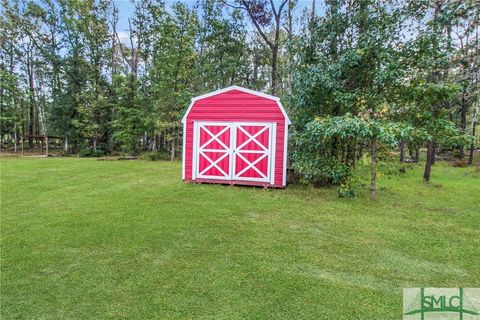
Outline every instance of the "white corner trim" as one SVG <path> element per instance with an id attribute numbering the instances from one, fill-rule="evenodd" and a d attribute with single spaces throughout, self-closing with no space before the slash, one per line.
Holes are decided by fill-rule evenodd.
<path id="1" fill-rule="evenodd" d="M 195 101 L 194 101 L 193 97 L 191 101 L 191 102 L 186 112 L 181 121 L 181 123 L 185 124 L 186 122 L 187 115 L 189 114 L 193 106 Z"/>
<path id="2" fill-rule="evenodd" d="M 185 172 L 186 158 L 185 160 L 186 152 L 186 129 L 187 123 L 183 123 L 183 132 L 182 155 L 182 180 L 185 180 Z"/>
<path id="3" fill-rule="evenodd" d="M 291 121 L 288 116 L 281 102 L 279 101 L 281 100 L 277 100 L 277 103 L 281 111 L 285 118 L 286 124 L 286 126 L 291 125 Z"/>
<path id="4" fill-rule="evenodd" d="M 276 156 L 275 152 L 276 144 L 276 123 L 268 122 L 238 122 L 216 121 L 193 121 L 194 127 L 194 145 L 193 149 L 192 180 L 196 180 L 198 178 L 216 180 L 239 181 L 266 182 L 274 186 L 275 170 L 275 162 Z M 211 142 L 209 141 L 205 142 L 200 146 L 200 129 L 207 125 L 213 125 L 224 126 L 230 130 L 230 141 L 229 145 L 215 151 L 218 152 L 224 152 L 229 158 L 229 173 L 222 172 L 224 176 L 212 176 L 204 174 L 199 169 L 199 155 L 208 150 L 203 148 Z M 261 160 L 261 158 L 268 157 L 268 165 L 266 175 L 259 173 L 264 177 L 256 178 L 242 176 L 243 172 L 251 168 L 255 170 L 255 161 L 250 162 L 246 159 L 242 159 L 246 162 L 247 166 L 242 172 L 236 173 L 236 156 L 242 157 L 241 153 L 257 153 L 262 155 L 256 160 Z M 236 142 L 236 136 L 238 129 L 242 130 L 240 126 L 254 126 L 265 127 L 251 136 L 244 142 L 238 145 Z M 256 140 L 256 136 L 267 129 L 269 133 L 268 146 L 260 150 L 241 150 L 249 142 L 255 142 L 260 145 L 264 145 Z M 210 163 L 214 165 L 212 160 L 207 159 Z M 210 134 L 212 140 L 216 138 Z"/>
<path id="5" fill-rule="evenodd" d="M 276 169 L 275 165 L 276 155 L 276 144 L 277 125 L 276 123 L 272 123 L 270 127 L 270 142 L 269 140 L 271 152 L 270 153 L 270 161 L 269 168 L 270 184 L 273 185 L 275 184 Z"/>
<path id="6" fill-rule="evenodd" d="M 253 90 L 245 88 L 238 86 L 230 86 L 225 88 L 221 89 L 202 95 L 195 97 L 191 98 L 191 103 L 182 119 L 182 123 L 185 123 L 186 119 L 192 108 L 194 103 L 199 100 L 213 96 L 233 90 L 237 90 L 240 91 L 261 97 L 272 100 L 276 101 L 280 109 L 286 120 L 287 124 L 292 124 L 283 106 L 280 101 L 280 98 Z"/>
<path id="7" fill-rule="evenodd" d="M 279 99 L 278 97 L 270 95 L 257 91 L 238 86 L 231 86 L 221 89 L 202 95 L 193 98 L 194 101 L 206 98 L 223 93 L 233 90 L 236 90 L 251 94 L 269 99 L 278 101 Z"/>
<path id="8" fill-rule="evenodd" d="M 284 139 L 284 146 L 283 169 L 283 187 L 287 186 L 286 185 L 287 177 L 287 170 L 288 152 L 288 125 L 286 122 L 285 126 Z"/>

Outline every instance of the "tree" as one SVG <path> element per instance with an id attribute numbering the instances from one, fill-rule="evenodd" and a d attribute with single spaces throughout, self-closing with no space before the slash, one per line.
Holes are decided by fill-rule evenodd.
<path id="1" fill-rule="evenodd" d="M 152 84 L 152 95 L 155 102 L 154 110 L 157 115 L 156 122 L 156 131 L 164 134 L 170 144 L 171 160 L 175 160 L 177 143 L 180 131 L 180 121 L 182 112 L 188 105 L 196 80 L 191 70 L 195 68 L 197 56 L 195 45 L 198 29 L 198 19 L 196 13 L 183 4 L 177 2 L 172 9 L 172 15 L 164 11 L 161 16 L 162 23 L 154 27 L 158 37 L 152 43 L 152 65 L 149 71 L 149 78 Z"/>
<path id="2" fill-rule="evenodd" d="M 4 137 L 8 135 L 14 139 L 14 150 L 17 151 L 17 142 L 21 132 L 23 136 L 23 129 L 25 116 L 24 115 L 25 97 L 24 92 L 19 85 L 21 79 L 15 72 L 18 66 L 17 59 L 19 53 L 17 44 L 19 40 L 20 35 L 16 27 L 11 15 L 0 16 L 0 32 L 2 36 L 0 38 L 0 133 L 1 143 L 3 146 Z"/>
<path id="3" fill-rule="evenodd" d="M 125 151 L 135 155 L 140 151 L 140 141 L 143 135 L 146 130 L 146 126 L 148 117 L 146 113 L 145 106 L 140 99 L 139 92 L 139 84 L 133 73 L 125 76 L 120 75 L 116 76 L 115 83 L 115 92 L 117 97 L 116 110 L 116 116 L 113 123 L 115 140 L 119 142 Z"/>
<path id="4" fill-rule="evenodd" d="M 11 50 L 15 50 L 17 60 L 20 62 L 17 67 L 18 71 L 22 73 L 20 77 L 25 84 L 25 91 L 28 98 L 28 111 L 24 116 L 25 129 L 23 131 L 23 136 L 28 135 L 29 148 L 33 148 L 33 136 L 40 134 L 40 128 L 45 128 L 44 117 L 40 118 L 39 114 L 45 114 L 44 109 L 44 105 L 38 103 L 40 97 L 37 96 L 44 92 L 38 89 L 39 82 L 45 71 L 42 67 L 41 58 L 37 42 L 37 38 L 41 38 L 41 28 L 39 20 L 37 16 L 38 6 L 33 3 L 28 3 L 22 6 L 18 3 L 5 3 L 5 21 L 15 30 L 17 42 L 10 42 Z M 16 69 L 11 69 L 13 73 Z"/>
<path id="5" fill-rule="evenodd" d="M 296 132 L 301 132 L 318 117 L 334 117 L 348 122 L 340 124 L 349 126 L 352 121 L 359 124 L 364 122 L 369 134 L 356 132 L 348 140 L 335 135 L 322 147 L 324 156 L 332 163 L 324 168 L 330 168 L 335 176 L 338 167 L 344 172 L 348 172 L 367 147 L 370 152 L 372 168 L 371 181 L 372 197 L 376 195 L 376 170 L 377 148 L 385 128 L 391 126 L 387 115 L 394 106 L 398 98 L 396 92 L 403 79 L 407 68 L 400 62 L 400 54 L 401 40 L 398 35 L 401 23 L 407 15 L 402 5 L 394 1 L 382 3 L 371 1 L 355 1 L 350 5 L 343 1 L 329 1 L 326 9 L 327 13 L 325 17 L 317 19 L 310 19 L 298 41 L 294 65 L 295 72 L 292 85 L 292 93 L 288 100 Z M 365 137 L 369 138 L 368 147 L 364 142 Z M 344 119 L 346 114 L 351 115 Z"/>
<path id="6" fill-rule="evenodd" d="M 448 12 L 448 16 L 452 21 L 448 31 L 450 34 L 451 42 L 457 47 L 452 56 L 452 64 L 454 67 L 458 66 L 459 71 L 454 74 L 456 83 L 460 84 L 461 88 L 459 107 L 459 112 L 460 116 L 459 123 L 460 130 L 464 135 L 467 131 L 467 117 L 470 110 L 474 111 L 473 106 L 477 98 L 478 82 L 478 74 L 480 71 L 480 60 L 478 56 L 478 48 L 480 44 L 478 37 L 479 30 L 478 21 L 480 17 L 480 9 L 478 5 L 475 1 L 464 1 L 460 2 L 455 2 L 448 4 L 447 8 Z M 459 145 L 459 157 L 463 158 L 465 153 L 464 150 L 464 145 Z M 472 112 L 472 118 L 474 118 L 474 112 Z"/>
<path id="7" fill-rule="evenodd" d="M 347 189 L 358 161 L 365 157 L 371 160 L 371 192 L 375 195 L 377 166 L 392 147 L 383 134 L 394 135 L 402 162 L 408 146 L 412 156 L 426 146 L 425 180 L 429 180 L 436 152 L 451 152 L 453 147 L 463 157 L 466 143 L 470 146 L 469 163 L 473 162 L 475 139 L 467 140 L 466 135 L 475 136 L 478 116 L 479 32 L 478 18 L 480 8 L 475 1 L 326 0 L 320 17 L 316 15 L 317 0 L 302 13 L 295 12 L 297 0 L 199 0 L 189 4 L 150 0 L 135 1 L 133 15 L 129 18 L 127 30 L 120 30 L 120 9 L 112 0 L 4 0 L 0 17 L 0 73 L 1 141 L 6 145 L 30 136 L 30 147 L 35 145 L 35 139 L 52 135 L 64 137 L 64 151 L 95 155 L 120 151 L 137 154 L 147 150 L 170 152 L 170 159 L 175 158 L 181 136 L 180 119 L 192 96 L 234 84 L 242 85 L 259 90 L 269 89 L 284 101 L 293 121 L 293 166 L 307 181 L 342 185 Z M 347 140 L 340 133 L 332 135 L 314 150 L 310 150 L 304 143 L 315 136 L 314 128 L 328 129 L 328 124 L 349 128 L 353 123 L 365 128 L 365 132 L 352 131 Z"/>
<path id="8" fill-rule="evenodd" d="M 308 181 L 318 183 L 325 179 L 330 183 L 342 185 L 340 195 L 353 195 L 352 187 L 349 183 L 349 179 L 352 175 L 353 163 L 343 162 L 340 157 L 332 158 L 329 149 L 324 147 L 336 142 L 338 148 L 345 151 L 348 147 L 350 141 L 354 139 L 360 144 L 369 148 L 371 164 L 371 176 L 370 181 L 372 198 L 376 199 L 377 183 L 377 165 L 378 159 L 377 155 L 379 147 L 392 148 L 395 144 L 399 127 L 392 123 L 380 120 L 374 120 L 364 119 L 348 114 L 344 116 L 324 117 L 318 118 L 308 123 L 305 130 L 297 138 L 296 151 L 294 155 L 296 169 Z"/>
<path id="9" fill-rule="evenodd" d="M 84 93 L 80 99 L 81 103 L 78 110 L 80 119 L 75 122 L 84 135 L 92 139 L 93 150 L 96 151 L 97 143 L 100 139 L 103 143 L 107 143 L 111 134 L 110 123 L 110 115 L 109 104 L 107 100 L 108 83 L 104 75 L 104 67 L 108 65 L 107 55 L 109 46 L 108 18 L 108 13 L 109 3 L 105 1 L 99 1 L 98 3 L 78 2 L 77 8 L 80 18 L 77 23 L 77 27 L 80 31 L 85 42 L 85 56 L 88 60 L 87 84 Z"/>
<path id="10" fill-rule="evenodd" d="M 199 3 L 201 15 L 199 18 L 198 48 L 198 56 L 196 69 L 198 73 L 198 80 L 194 91 L 201 92 L 205 92 L 222 88 L 232 85 L 242 85 L 247 82 L 248 70 L 248 58 L 247 35 L 242 14 L 238 9 L 233 11 L 226 18 L 223 14 L 224 7 L 218 3 L 210 0 L 204 0 Z"/>
<path id="11" fill-rule="evenodd" d="M 423 178 L 425 182 L 429 182 L 430 178 L 431 168 L 435 161 L 436 150 L 455 141 L 462 151 L 463 145 L 469 140 L 465 136 L 465 120 L 460 121 L 460 130 L 454 130 L 452 123 L 452 111 L 455 110 L 454 98 L 462 91 L 462 111 L 461 118 L 465 117 L 466 108 L 465 103 L 465 86 L 460 86 L 452 81 L 451 66 L 452 62 L 451 58 L 455 52 L 452 43 L 451 31 L 454 19 L 463 11 L 461 3 L 446 3 L 437 0 L 432 7 L 428 6 L 421 8 L 418 19 L 429 19 L 424 28 L 418 30 L 417 38 L 408 45 L 404 56 L 410 56 L 406 60 L 410 66 L 410 76 L 404 87 L 400 90 L 406 106 L 408 106 L 407 116 L 415 127 L 423 129 L 425 133 L 425 140 L 427 147 L 427 154 Z"/>
<path id="12" fill-rule="evenodd" d="M 272 0 L 237 0 L 237 5 L 235 5 L 224 2 L 227 5 L 233 8 L 242 9 L 246 11 L 251 21 L 258 33 L 269 48 L 271 52 L 271 92 L 273 95 L 277 94 L 278 77 L 277 68 L 280 46 L 280 36 L 282 25 L 281 21 L 284 14 L 288 0 L 281 0 L 277 8 Z M 273 28 L 273 35 L 271 38 L 268 33 L 268 28 Z"/>

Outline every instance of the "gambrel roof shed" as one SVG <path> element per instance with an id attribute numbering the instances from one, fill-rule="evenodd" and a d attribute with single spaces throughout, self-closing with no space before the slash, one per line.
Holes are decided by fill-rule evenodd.
<path id="1" fill-rule="evenodd" d="M 288 127 L 290 121 L 278 97 L 236 86 L 226 88 L 193 98 L 191 103 L 182 120 L 183 126 L 183 179 L 187 181 L 253 185 L 276 187 L 286 187 Z"/>

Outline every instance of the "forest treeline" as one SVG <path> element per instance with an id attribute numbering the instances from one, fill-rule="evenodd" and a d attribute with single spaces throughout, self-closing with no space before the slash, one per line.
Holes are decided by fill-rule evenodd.
<path id="1" fill-rule="evenodd" d="M 238 85 L 280 96 L 293 122 L 290 142 L 291 166 L 303 181 L 317 184 L 330 183 L 339 185 L 339 193 L 351 195 L 355 164 L 366 157 L 370 159 L 372 191 L 375 195 L 377 163 L 393 150 L 400 151 L 400 161 L 418 161 L 420 148 L 427 148 L 424 179 L 428 181 L 436 153 L 447 151 L 472 163 L 476 141 L 476 127 L 479 111 L 479 26 L 480 4 L 477 0 L 329 0 L 298 3 L 294 0 L 202 0 L 183 2 L 140 0 L 132 2 L 135 11 L 129 13 L 128 30 L 119 29 L 119 5 L 113 0 L 2 0 L 0 23 L 1 84 L 0 95 L 2 148 L 15 148 L 21 143 L 32 149 L 38 139 L 60 141 L 65 154 L 103 155 L 119 152 L 135 155 L 143 152 L 168 153 L 173 160 L 180 152 L 182 135 L 180 120 L 188 105 L 191 97 L 231 85 Z"/>

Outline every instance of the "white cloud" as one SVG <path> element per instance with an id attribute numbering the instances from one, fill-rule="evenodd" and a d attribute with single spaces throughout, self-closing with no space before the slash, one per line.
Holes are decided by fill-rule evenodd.
<path id="1" fill-rule="evenodd" d="M 130 31 L 126 30 L 128 31 L 121 31 L 117 32 L 118 37 L 121 43 L 129 47 L 131 46 L 130 39 Z M 137 44 L 137 41 L 136 37 L 133 37 L 133 44 L 135 48 Z"/>

